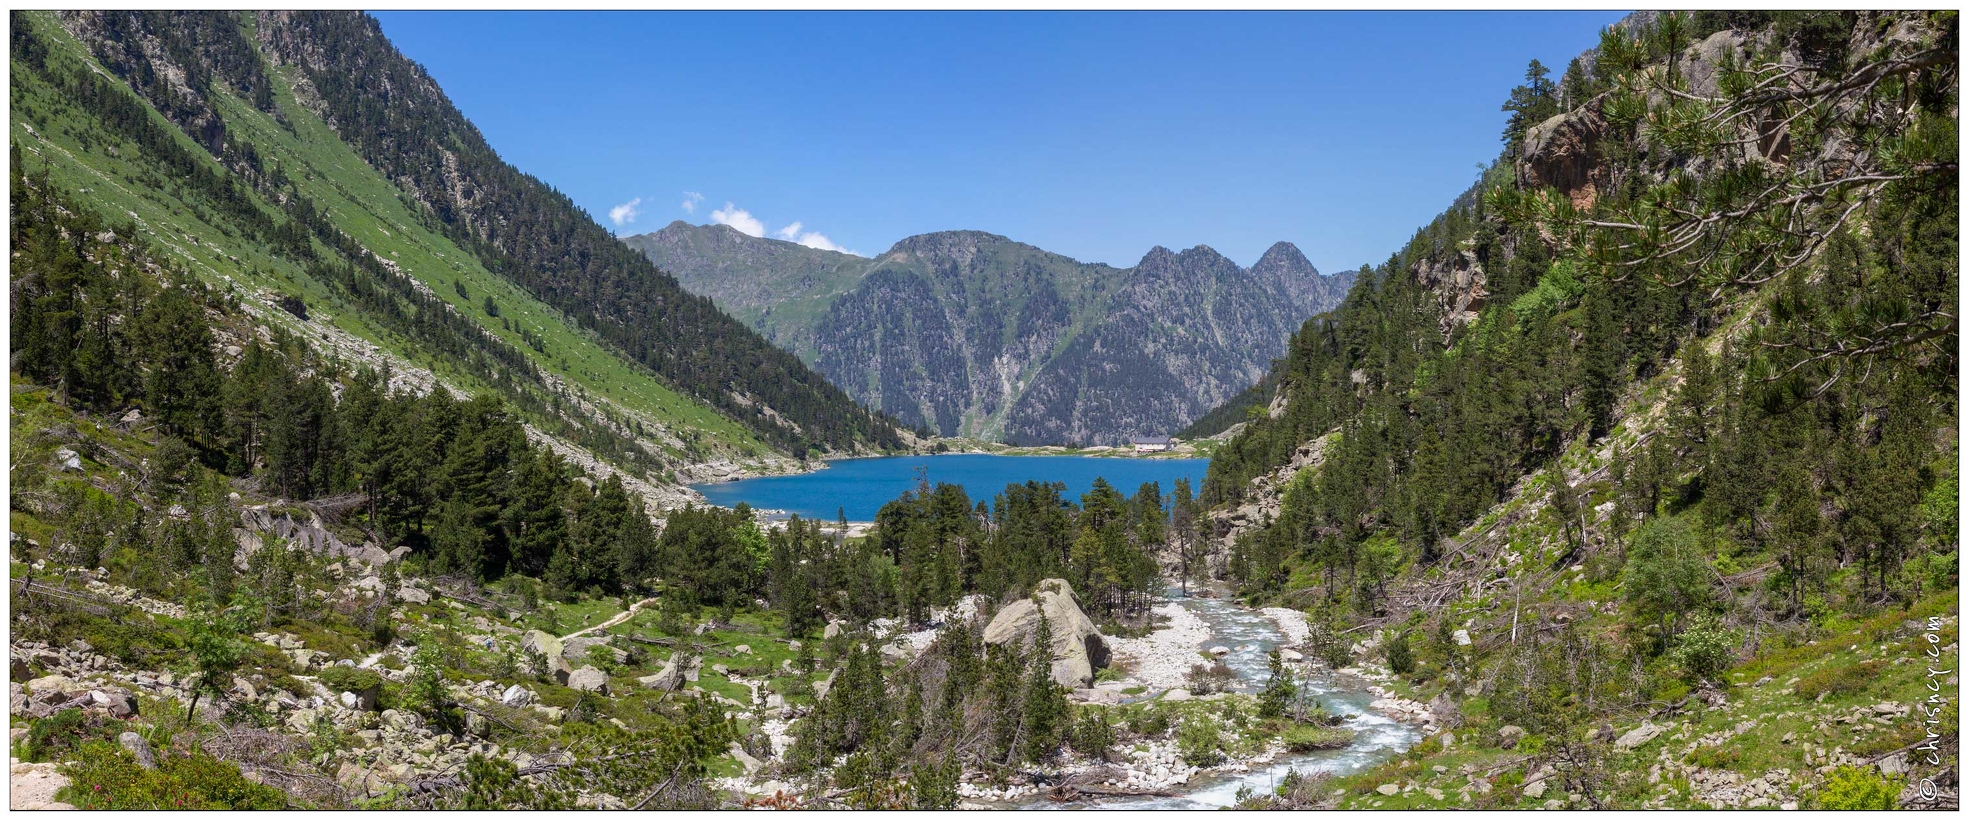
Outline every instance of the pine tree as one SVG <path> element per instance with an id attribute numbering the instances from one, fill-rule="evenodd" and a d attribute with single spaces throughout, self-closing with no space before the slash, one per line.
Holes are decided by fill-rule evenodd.
<path id="1" fill-rule="evenodd" d="M 1515 152 L 1530 128 L 1558 113 L 1557 89 L 1548 78 L 1549 70 L 1534 58 L 1529 64 L 1525 74 L 1525 84 L 1513 89 L 1509 98 L 1501 110 L 1511 112 L 1503 137 L 1508 152 Z"/>
<path id="2" fill-rule="evenodd" d="M 1269 655 L 1269 676 L 1258 697 L 1258 712 L 1261 717 L 1272 718 L 1284 715 L 1297 696 L 1299 688 L 1293 673 L 1286 665 L 1280 652 L 1275 648 Z"/>
<path id="3" fill-rule="evenodd" d="M 1064 691 L 1052 677 L 1052 633 L 1047 618 L 1041 612 L 1027 655 L 1028 661 L 1023 690 L 1023 755 L 1025 760 L 1037 762 L 1049 759 L 1059 751 L 1066 725 L 1068 709 Z"/>

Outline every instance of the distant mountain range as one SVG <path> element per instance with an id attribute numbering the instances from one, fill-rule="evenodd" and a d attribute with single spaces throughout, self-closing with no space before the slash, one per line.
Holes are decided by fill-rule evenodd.
<path id="1" fill-rule="evenodd" d="M 1322 276 L 1291 243 L 1277 243 L 1247 270 L 1205 245 L 1177 253 L 1157 246 L 1132 268 L 1084 263 L 994 234 L 974 231 L 939 232 L 909 237 L 873 260 L 745 234 L 724 225 L 694 226 L 679 220 L 656 232 L 623 238 L 689 290 L 704 296 L 814 367 L 853 398 L 943 436 L 965 436 L 1023 444 L 1112 444 L 1131 436 L 1174 432 L 1259 380 L 1305 320 L 1337 305 L 1353 283 L 1353 272 Z"/>

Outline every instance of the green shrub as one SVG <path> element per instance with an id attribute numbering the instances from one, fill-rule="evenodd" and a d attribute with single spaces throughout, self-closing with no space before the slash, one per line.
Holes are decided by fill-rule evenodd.
<path id="1" fill-rule="evenodd" d="M 1521 770 L 1511 770 L 1496 777 L 1493 782 L 1492 807 L 1508 807 L 1519 803 L 1523 798 L 1523 790 L 1526 773 Z"/>
<path id="2" fill-rule="evenodd" d="M 1159 737 L 1170 729 L 1171 724 L 1169 714 L 1153 705 L 1146 708 L 1140 713 L 1130 718 L 1128 726 L 1131 732 L 1148 737 Z"/>
<path id="3" fill-rule="evenodd" d="M 1685 757 L 1685 762 L 1700 767 L 1710 769 L 1734 769 L 1744 761 L 1745 753 L 1740 747 L 1728 745 L 1711 745 L 1709 746 L 1699 746 Z"/>
<path id="4" fill-rule="evenodd" d="M 1328 667 L 1336 670 L 1349 666 L 1352 662 L 1352 653 L 1347 640 L 1330 626 L 1320 622 L 1309 623 L 1309 634 L 1305 643 L 1311 656 L 1325 663 Z"/>
<path id="5" fill-rule="evenodd" d="M 1317 750 L 1344 749 L 1355 739 L 1355 732 L 1343 728 L 1301 723 L 1295 723 L 1287 728 L 1280 736 L 1288 749 L 1294 752 L 1301 753 Z"/>
<path id="6" fill-rule="evenodd" d="M 954 755 L 945 755 L 941 759 L 912 766 L 909 779 L 909 785 L 912 809 L 921 810 L 947 811 L 956 809 L 960 799 L 958 788 L 963 766 Z"/>
<path id="7" fill-rule="evenodd" d="M 1384 652 L 1386 661 L 1391 672 L 1398 676 L 1407 676 L 1414 670 L 1415 660 L 1409 641 L 1408 632 L 1403 632 L 1389 639 Z"/>
<path id="8" fill-rule="evenodd" d="M 1842 766 L 1830 775 L 1825 783 L 1813 797 L 1812 804 L 1815 808 L 1827 810 L 1892 810 L 1897 808 L 1897 799 L 1900 788 L 1873 768 Z"/>
<path id="9" fill-rule="evenodd" d="M 1224 757 L 1221 740 L 1220 724 L 1214 717 L 1207 714 L 1199 713 L 1184 720 L 1177 733 L 1177 748 L 1182 758 L 1193 766 L 1206 767 L 1221 763 Z"/>
<path id="10" fill-rule="evenodd" d="M 1579 296 L 1585 289 L 1584 283 L 1575 275 L 1573 263 L 1569 260 L 1560 260 L 1552 264 L 1534 287 L 1517 298 L 1510 307 L 1513 316 L 1518 320 L 1520 327 L 1529 327 L 1542 321 Z"/>
<path id="11" fill-rule="evenodd" d="M 1884 663 L 1880 661 L 1868 661 L 1853 665 L 1826 668 L 1803 678 L 1794 686 L 1794 692 L 1798 697 L 1813 701 L 1822 695 L 1843 696 L 1861 692 L 1876 681 Z"/>
<path id="12" fill-rule="evenodd" d="M 1698 612 L 1713 599 L 1713 571 L 1709 566 L 1698 534 L 1682 518 L 1653 518 L 1636 530 L 1631 542 L 1623 575 L 1623 593 L 1630 604 L 1637 628 L 1667 628 L 1668 633 L 1655 635 L 1672 635 L 1675 627 L 1687 614 Z"/>
<path id="13" fill-rule="evenodd" d="M 176 810 L 287 809 L 287 797 L 277 789 L 248 781 L 236 767 L 196 751 L 188 756 L 160 755 L 157 770 L 142 769 L 128 750 L 108 741 L 91 741 L 79 748 L 76 761 L 62 769 L 72 782 L 56 798 L 84 810 Z"/>
<path id="14" fill-rule="evenodd" d="M 371 690 L 381 691 L 383 680 L 379 674 L 372 670 L 336 665 L 323 669 L 319 677 L 320 681 L 330 689 L 339 692 L 361 693 Z"/>
<path id="15" fill-rule="evenodd" d="M 1085 709 L 1072 727 L 1070 742 L 1073 749 L 1092 758 L 1106 760 L 1115 741 L 1115 734 L 1103 711 L 1092 709 Z"/>
<path id="16" fill-rule="evenodd" d="M 1228 667 L 1221 659 L 1193 665 L 1185 680 L 1186 687 L 1194 694 L 1202 695 L 1225 691 L 1237 681 L 1235 671 Z"/>
<path id="17" fill-rule="evenodd" d="M 72 749 L 85 738 L 85 715 L 80 709 L 68 708 L 32 722 L 21 749 L 21 759 L 36 762 L 56 760 L 61 752 Z"/>
<path id="18" fill-rule="evenodd" d="M 1722 673 L 1728 669 L 1734 660 L 1733 650 L 1738 638 L 1735 632 L 1723 628 L 1713 617 L 1701 616 L 1696 619 L 1694 624 L 1677 639 L 1672 659 L 1682 670 L 1685 678 L 1692 682 L 1707 681 L 1722 681 Z"/>

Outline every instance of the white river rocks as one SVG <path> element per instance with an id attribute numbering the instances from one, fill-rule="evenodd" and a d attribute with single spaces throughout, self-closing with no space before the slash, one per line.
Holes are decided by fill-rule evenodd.
<path id="1" fill-rule="evenodd" d="M 1209 628 L 1199 616 L 1176 602 L 1165 602 L 1154 606 L 1152 613 L 1165 621 L 1165 626 L 1141 638 L 1114 638 L 1109 642 L 1118 666 L 1125 669 L 1129 677 L 1151 688 L 1163 690 L 1181 688 L 1192 666 L 1200 661 L 1196 651 L 1211 635 Z"/>

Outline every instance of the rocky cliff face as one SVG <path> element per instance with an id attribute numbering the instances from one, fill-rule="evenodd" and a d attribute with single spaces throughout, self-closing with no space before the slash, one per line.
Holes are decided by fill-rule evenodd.
<path id="1" fill-rule="evenodd" d="M 939 232 L 907 238 L 872 261 L 743 235 L 726 227 L 675 224 L 658 232 L 625 239 L 694 290 L 709 297 L 805 360 L 858 400 L 945 436 L 970 436 L 1026 444 L 1059 443 L 1112 444 L 1129 436 L 1171 433 L 1260 379 L 1303 320 L 1337 304 L 1352 283 L 1352 273 L 1324 277 L 1290 243 L 1278 243 L 1248 270 L 1203 245 L 1180 253 L 1157 247 L 1131 269 L 1084 263 L 994 234 L 972 231 Z"/>
<path id="2" fill-rule="evenodd" d="M 1337 278 L 1321 278 L 1295 247 L 1279 242 L 1252 269 L 1244 269 L 1205 245 L 1177 253 L 1157 247 L 1131 270 L 1109 302 L 1104 322 L 1072 341 L 1037 379 L 1008 419 L 1004 438 L 1015 443 L 1063 442 L 1103 443 L 1126 435 L 1173 432 L 1262 378 L 1292 332 L 1307 318 L 1339 301 L 1321 301 L 1320 295 L 1341 290 Z"/>

